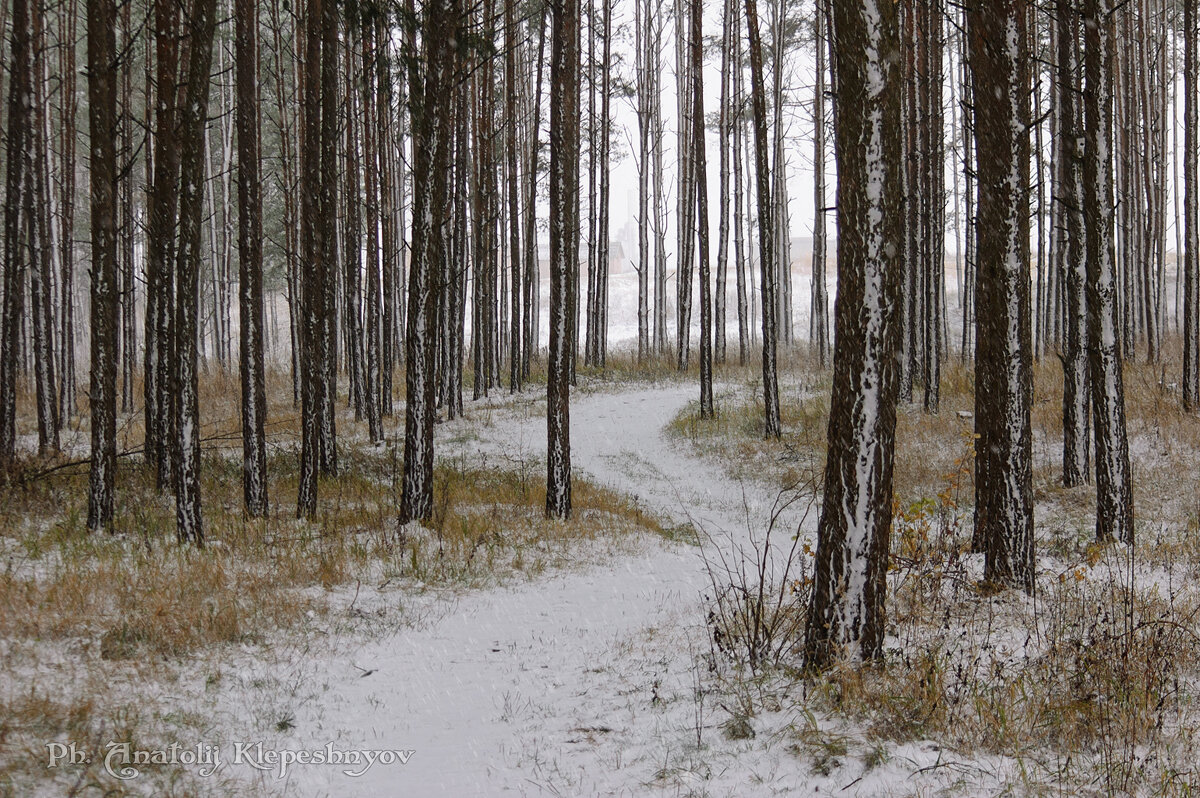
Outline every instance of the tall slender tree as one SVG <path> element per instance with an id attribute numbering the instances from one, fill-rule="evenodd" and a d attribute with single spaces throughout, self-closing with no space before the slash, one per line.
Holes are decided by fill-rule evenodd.
<path id="1" fill-rule="evenodd" d="M 1114 47 L 1113 0 L 1085 0 L 1083 9 L 1085 90 L 1083 95 L 1085 124 L 1084 203 L 1087 234 L 1087 271 L 1088 345 L 1092 404 L 1097 494 L 1096 530 L 1098 539 L 1134 542 L 1134 512 L 1125 413 L 1116 265 L 1113 238 L 1113 172 L 1112 161 L 1113 121 L 1112 62 Z"/>
<path id="2" fill-rule="evenodd" d="M 816 55 L 816 70 L 813 101 L 814 147 L 813 169 L 814 173 L 814 220 L 811 276 L 812 284 L 810 323 L 810 344 L 815 351 L 821 368 L 826 366 L 829 348 L 828 299 L 826 282 L 825 133 L 825 49 L 823 16 L 827 0 L 816 0 L 813 26 Z"/>
<path id="3" fill-rule="evenodd" d="M 569 302 L 574 293 L 573 266 L 578 261 L 578 206 L 573 200 L 579 189 L 579 89 L 580 57 L 578 43 L 580 16 L 579 0 L 562 0 L 552 5 L 550 116 L 550 185 L 549 208 L 550 236 L 550 334 L 548 360 L 547 414 L 548 444 L 546 513 L 551 518 L 566 519 L 571 515 L 571 472 L 569 411 L 570 399 L 570 357 Z"/>
<path id="4" fill-rule="evenodd" d="M 116 331 L 118 309 L 117 278 L 116 195 L 118 174 L 116 161 L 118 65 L 115 38 L 117 20 L 115 0 L 87 0 L 87 42 L 89 129 L 92 151 L 90 177 L 92 262 L 91 269 L 91 364 L 90 391 L 92 456 L 89 478 L 88 529 L 94 532 L 111 529 L 113 521 L 116 460 L 116 392 L 117 388 Z"/>
<path id="5" fill-rule="evenodd" d="M 806 666 L 820 670 L 843 653 L 868 659 L 881 657 L 886 628 L 885 601 L 892 505 L 892 481 L 898 377 L 896 359 L 898 329 L 895 309 L 899 295 L 901 243 L 899 48 L 897 5 L 886 0 L 833 0 L 839 91 L 836 125 L 839 289 L 835 302 L 834 384 L 831 399 L 823 508 L 819 524 L 815 579 L 805 641 Z"/>
<path id="6" fill-rule="evenodd" d="M 240 370 L 242 399 L 243 487 L 246 512 L 254 517 L 267 515 L 268 506 L 264 425 L 267 410 L 265 392 L 263 313 L 262 201 L 260 179 L 260 134 L 258 78 L 258 28 L 257 5 L 253 0 L 236 0 L 235 29 L 237 101 L 236 114 L 238 161 L 238 191 L 239 229 L 238 233 L 240 320 Z"/>
<path id="7" fill-rule="evenodd" d="M 1183 184 L 1184 196 L 1184 237 L 1183 260 L 1184 285 L 1183 298 L 1183 361 L 1182 402 L 1184 410 L 1193 411 L 1200 408 L 1200 235 L 1197 196 L 1198 162 L 1197 127 L 1200 123 L 1196 99 L 1198 70 L 1197 43 L 1198 34 L 1196 0 L 1183 0 L 1184 90 L 1184 144 L 1183 148 L 1184 170 Z"/>
<path id="8" fill-rule="evenodd" d="M 320 455 L 323 401 L 325 324 L 325 249 L 323 238 L 327 225 L 322 216 L 321 197 L 322 170 L 321 165 L 322 108 L 321 75 L 324 5 L 335 0 L 307 0 L 303 35 L 302 96 L 300 102 L 301 122 L 300 173 L 302 274 L 297 282 L 300 295 L 300 346 L 301 440 L 300 469 L 297 496 L 297 517 L 312 517 L 316 512 Z"/>
<path id="9" fill-rule="evenodd" d="M 1059 127 L 1058 147 L 1061 163 L 1058 173 L 1059 214 L 1063 221 L 1060 247 L 1063 276 L 1065 306 L 1064 333 L 1062 337 L 1062 359 L 1064 379 L 1063 406 L 1063 484 L 1070 488 L 1089 480 L 1089 405 L 1086 280 L 1086 234 L 1084 224 L 1082 166 L 1084 155 L 1081 107 L 1078 98 L 1080 90 L 1079 49 L 1079 15 L 1077 5 L 1069 0 L 1060 0 L 1057 9 L 1057 57 L 1058 61 L 1057 100 Z"/>
<path id="10" fill-rule="evenodd" d="M 691 11 L 692 39 L 691 43 L 692 113 L 692 161 L 694 170 L 693 189 L 696 198 L 697 248 L 700 306 L 700 413 L 702 418 L 714 418 L 713 388 L 712 291 L 711 279 L 706 149 L 703 92 L 703 45 L 702 4 L 697 0 L 693 0 Z"/>
<path id="11" fill-rule="evenodd" d="M 414 59 L 409 66 L 409 111 L 412 124 L 413 166 L 414 187 L 406 338 L 406 391 L 404 465 L 399 522 L 430 519 L 433 512 L 433 432 L 436 382 L 434 370 L 435 335 L 434 300 L 448 272 L 445 261 L 448 196 L 448 178 L 453 110 L 451 89 L 456 76 L 457 46 L 465 17 L 462 0 L 433 0 L 425 5 L 421 63 Z"/>
<path id="12" fill-rule="evenodd" d="M 759 262 L 761 274 L 763 351 L 762 360 L 764 404 L 764 434 L 767 439 L 780 437 L 781 431 L 778 385 L 777 354 L 777 304 L 776 267 L 771 180 L 767 134 L 767 116 L 765 90 L 763 75 L 763 55 L 756 0 L 745 0 L 751 77 L 751 92 L 755 149 L 760 253 Z"/>
<path id="13" fill-rule="evenodd" d="M 195 0 L 189 19 L 189 51 L 185 100 L 181 118 L 180 201 L 180 228 L 176 259 L 175 355 L 172 386 L 176 434 L 173 444 L 177 531 L 179 541 L 203 545 L 204 538 L 200 490 L 200 431 L 198 385 L 198 353 L 201 249 L 204 200 L 205 136 L 211 80 L 211 70 L 216 7 L 216 0 Z"/>
<path id="14" fill-rule="evenodd" d="M 1031 404 L 1032 398 L 1032 365 L 1029 233 L 1030 106 L 1029 99 L 1028 5 L 1025 0 L 999 0 L 973 7 L 968 23 L 972 75 L 977 93 L 989 100 L 976 106 L 977 170 L 979 185 L 979 245 L 976 299 L 979 328 L 976 343 L 976 429 L 977 435 L 975 540 L 985 553 L 985 578 L 996 583 L 1015 584 L 1031 591 L 1034 583 Z"/>
<path id="15" fill-rule="evenodd" d="M 7 471 L 15 457 L 16 441 L 16 403 L 18 368 L 24 311 L 26 256 L 22 251 L 23 197 L 28 188 L 27 152 L 32 151 L 30 109 L 33 65 L 31 20 L 28 0 L 14 0 L 12 6 L 11 67 L 7 110 L 8 132 L 5 154 L 5 181 L 3 235 L 3 304 L 0 316 L 0 475 Z M 95 46 L 98 57 L 105 42 L 98 40 Z M 109 8 L 97 6 L 98 13 Z"/>

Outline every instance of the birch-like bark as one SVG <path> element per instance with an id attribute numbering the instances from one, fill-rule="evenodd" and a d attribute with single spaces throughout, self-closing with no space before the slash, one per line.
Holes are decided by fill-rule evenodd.
<path id="1" fill-rule="evenodd" d="M 172 382 L 177 428 L 173 454 L 175 482 L 177 533 L 178 541 L 202 546 L 204 541 L 200 488 L 200 433 L 197 349 L 199 329 L 199 276 L 201 260 L 205 158 L 205 131 L 211 82 L 212 49 L 216 8 L 215 0 L 196 0 L 189 23 L 189 51 L 185 103 L 181 113 L 180 201 L 180 232 L 176 258 L 176 335 Z"/>
<path id="2" fill-rule="evenodd" d="M 1088 315 L 1085 289 L 1087 266 L 1083 200 L 1082 166 L 1085 155 L 1083 143 L 1082 114 L 1078 98 L 1081 87 L 1079 65 L 1079 18 L 1077 6 L 1069 0 L 1059 0 L 1057 11 L 1058 38 L 1057 42 L 1058 74 L 1056 83 L 1059 125 L 1060 159 L 1059 214 L 1065 224 L 1060 245 L 1065 292 L 1065 322 L 1062 340 L 1062 362 L 1064 378 L 1063 405 L 1063 482 L 1065 487 L 1073 487 L 1089 481 L 1089 446 Z"/>
<path id="3" fill-rule="evenodd" d="M 833 0 L 840 95 L 836 125 L 839 288 L 835 304 L 834 384 L 831 400 L 823 507 L 819 524 L 815 579 L 805 641 L 806 667 L 824 669 L 843 653 L 855 659 L 881 658 L 886 630 L 885 599 L 892 506 L 892 481 L 898 376 L 895 356 L 898 332 L 896 313 L 902 256 L 899 39 L 896 5 L 885 0 Z"/>
<path id="4" fill-rule="evenodd" d="M 1031 404 L 1032 398 L 1032 362 L 1029 227 L 1030 112 L 1028 91 L 1030 71 L 1027 31 L 1028 9 L 1026 0 L 1002 0 L 973 8 L 969 19 L 970 61 L 976 92 L 990 101 L 976 105 L 977 172 L 979 183 L 979 246 L 976 300 L 979 324 L 976 346 L 976 508 L 974 542 L 985 551 L 985 580 L 1015 585 L 1032 592 L 1034 583 Z"/>
<path id="5" fill-rule="evenodd" d="M 1134 539 L 1134 512 L 1125 413 L 1121 342 L 1118 325 L 1117 278 L 1113 240 L 1112 144 L 1113 134 L 1111 68 L 1114 43 L 1112 16 L 1114 0 L 1085 0 L 1083 22 L 1085 33 L 1084 61 L 1085 79 L 1084 102 L 1085 136 L 1084 189 L 1087 261 L 1088 344 L 1092 403 L 1097 493 L 1096 533 L 1099 540 L 1117 539 L 1131 544 Z"/>

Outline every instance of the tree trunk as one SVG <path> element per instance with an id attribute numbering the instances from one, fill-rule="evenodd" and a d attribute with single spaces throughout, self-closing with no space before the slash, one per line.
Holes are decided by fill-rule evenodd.
<path id="1" fill-rule="evenodd" d="M 185 102 L 181 119 L 180 200 L 180 232 L 176 258 L 176 327 L 175 360 L 172 371 L 177 433 L 173 450 L 176 500 L 177 535 L 180 541 L 202 546 L 204 539 L 199 478 L 200 460 L 200 435 L 197 357 L 199 301 L 199 280 L 205 175 L 205 134 L 211 79 L 212 45 L 215 26 L 215 0 L 196 0 L 189 22 L 190 40 Z"/>
<path id="2" fill-rule="evenodd" d="M 117 131 L 117 60 L 115 46 L 116 10 L 113 0 L 87 0 L 89 130 L 92 149 L 90 176 L 92 257 L 91 278 L 91 367 L 90 390 L 92 459 L 89 481 L 88 524 L 89 531 L 111 530 L 114 506 L 114 481 L 116 466 L 116 396 L 117 368 L 115 343 L 118 307 L 117 284 L 116 191 L 118 179 L 115 146 Z M 14 51 L 14 62 L 20 63 L 18 54 Z M 14 12 L 14 24 L 19 19 Z"/>
<path id="3" fill-rule="evenodd" d="M 691 148 L 694 167 L 693 190 L 696 196 L 696 214 L 698 237 L 697 255 L 699 265 L 700 323 L 700 416 L 706 419 L 714 417 L 712 375 L 713 365 L 712 318 L 712 293 L 709 258 L 709 231 L 707 173 L 703 93 L 703 49 L 702 4 L 697 0 L 693 0 L 691 9 L 692 38 L 691 45 L 693 98 L 691 107 L 693 128 Z"/>
<path id="4" fill-rule="evenodd" d="M 453 110 L 451 90 L 457 75 L 455 41 L 460 32 L 464 17 L 462 0 L 435 0 L 426 6 L 423 67 L 413 62 L 409 67 L 409 107 L 412 123 L 414 188 L 406 340 L 406 388 L 404 466 L 399 522 L 431 519 L 433 511 L 433 426 L 435 417 L 434 330 L 434 302 L 448 271 L 445 265 L 449 159 Z"/>
<path id="5" fill-rule="evenodd" d="M 1096 537 L 1101 540 L 1117 539 L 1132 544 L 1134 537 L 1134 512 L 1126 426 L 1120 337 L 1118 324 L 1117 279 L 1112 235 L 1113 209 L 1111 152 L 1112 140 L 1112 107 L 1111 70 L 1114 41 L 1112 26 L 1112 0 L 1084 0 L 1085 49 L 1085 89 L 1084 94 L 1086 142 L 1084 170 L 1087 276 L 1088 342 L 1095 449 L 1097 493 Z"/>
<path id="6" fill-rule="evenodd" d="M 364 354 L 365 363 L 363 404 L 368 423 L 371 442 L 381 442 L 384 437 L 382 422 L 381 325 L 382 317 L 380 216 L 382 208 L 379 175 L 380 148 L 375 123 L 375 60 L 382 57 L 373 25 L 364 25 L 362 104 L 364 117 L 363 132 L 363 153 L 366 192 L 365 217 L 367 230 L 366 243 L 366 298 Z"/>
<path id="7" fill-rule="evenodd" d="M 1025 0 L 1000 0 L 973 8 L 969 21 L 970 61 L 976 92 L 991 101 L 976 105 L 977 172 L 979 183 L 979 248 L 976 302 L 980 326 L 976 344 L 976 423 L 977 441 L 975 541 L 985 552 L 985 579 L 990 582 L 1018 585 L 1031 592 L 1034 585 L 1031 405 L 1032 397 L 1032 363 L 1029 230 L 1029 59 L 1027 31 L 1028 9 Z"/>
<path id="8" fill-rule="evenodd" d="M 317 477 L 320 464 L 322 393 L 325 374 L 323 352 L 325 322 L 324 292 L 326 263 L 323 236 L 326 226 L 322 218 L 321 195 L 322 170 L 321 166 L 322 100 L 321 83 L 323 5 L 334 0 L 309 0 L 307 4 L 302 47 L 304 51 L 302 80 L 300 173 L 302 274 L 299 279 L 301 322 L 299 356 L 301 368 L 301 447 L 297 507 L 297 518 L 310 518 L 315 515 L 317 503 Z"/>
<path id="9" fill-rule="evenodd" d="M 1184 200 L 1184 237 L 1183 260 L 1184 285 L 1183 298 L 1183 360 L 1182 403 L 1185 411 L 1194 411 L 1200 407 L 1200 311 L 1200 235 L 1197 197 L 1198 183 L 1197 126 L 1200 122 L 1197 110 L 1197 23 L 1196 0 L 1183 0 L 1184 76 L 1184 176 L 1183 180 Z"/>
<path id="10" fill-rule="evenodd" d="M 571 481 L 569 403 L 570 352 L 569 305 L 574 291 L 573 266 L 577 265 L 578 235 L 577 203 L 580 137 L 578 119 L 579 91 L 579 51 L 578 46 L 579 0 L 565 0 L 552 6 L 550 125 L 551 148 L 549 213 L 550 229 L 550 336 L 548 361 L 547 416 L 548 446 L 546 514 L 550 518 L 567 519 L 571 513 Z"/>
<path id="11" fill-rule="evenodd" d="M 262 204 L 260 178 L 260 139 L 258 73 L 258 20 L 255 0 L 237 0 L 235 14 L 237 106 L 238 194 L 239 221 L 238 240 L 239 270 L 240 370 L 242 398 L 243 486 L 246 512 L 253 517 L 267 516 L 268 508 L 264 423 L 266 415 L 263 330 L 262 263 Z"/>
<path id="12" fill-rule="evenodd" d="M 810 325 L 810 345 L 817 355 L 820 368 L 826 368 L 829 347 L 828 304 L 826 281 L 825 162 L 825 107 L 824 103 L 825 85 L 825 48 L 822 17 L 827 0 L 815 0 L 814 35 L 816 55 L 816 74 L 813 105 L 814 127 L 814 220 L 811 276 L 812 286 Z"/>
<path id="13" fill-rule="evenodd" d="M 886 629 L 885 600 L 892 504 L 892 481 L 898 376 L 895 356 L 898 331 L 895 309 L 900 290 L 901 228 L 899 42 L 896 5 L 875 0 L 834 0 L 840 97 L 836 127 L 839 285 L 835 306 L 834 384 L 831 400 L 823 508 L 818 528 L 815 580 L 805 642 L 806 667 L 820 669 L 832 664 L 844 648 L 853 658 L 881 658 Z"/>
<path id="14" fill-rule="evenodd" d="M 145 334 L 144 339 L 145 458 L 155 470 L 157 489 L 163 492 L 173 485 L 170 445 L 174 432 L 170 365 L 174 358 L 174 283 L 171 265 L 174 260 L 176 226 L 179 190 L 180 148 L 179 19 L 179 7 L 170 0 L 155 0 L 156 67 L 157 71 L 153 182 L 149 199 L 149 225 L 147 233 Z"/>
<path id="15" fill-rule="evenodd" d="M 510 236 L 509 269 L 510 274 L 509 363 L 510 394 L 520 391 L 522 379 L 521 268 L 522 263 L 521 252 L 518 161 L 519 123 L 517 116 L 517 31 L 515 17 L 515 0 L 506 0 L 504 5 L 506 41 L 505 80 L 507 136 L 506 157 Z M 527 239 L 525 245 L 530 246 L 531 242 Z"/>
<path id="16" fill-rule="evenodd" d="M 687 21 L 690 5 L 702 0 L 676 0 L 676 45 L 677 85 L 682 87 L 677 93 L 678 142 L 677 147 L 678 171 L 677 203 L 678 213 L 678 254 L 676 268 L 676 320 L 676 366 L 681 371 L 687 371 L 690 357 L 691 297 L 695 250 L 693 231 L 695 204 L 694 129 L 692 124 L 694 93 L 685 88 L 691 84 L 691 54 Z"/>
<path id="17" fill-rule="evenodd" d="M 1077 6 L 1068 0 L 1058 2 L 1058 117 L 1062 183 L 1058 188 L 1060 199 L 1060 215 L 1065 223 L 1061 243 L 1065 290 L 1066 321 L 1063 338 L 1062 361 L 1064 377 L 1063 408 L 1063 483 L 1067 488 L 1089 481 L 1089 409 L 1087 303 L 1085 292 L 1087 267 L 1083 201 L 1082 166 L 1085 153 L 1081 144 L 1084 134 L 1078 98 L 1080 85 L 1078 52 L 1079 20 Z"/>
<path id="18" fill-rule="evenodd" d="M 322 304 L 320 340 L 316 348 L 318 366 L 320 370 L 319 459 L 321 474 L 335 475 L 337 471 L 336 428 L 336 400 L 338 369 L 337 323 L 337 147 L 339 126 L 338 31 L 340 14 L 336 0 L 324 0 L 320 25 L 322 39 L 320 73 L 321 118 L 319 218 L 323 228 L 320 238 L 322 249 L 321 267 L 318 271 Z"/>
<path id="19" fill-rule="evenodd" d="M 31 192 L 26 193 L 26 200 L 31 206 L 28 219 L 30 260 L 30 299 L 32 307 L 32 337 L 34 360 L 35 396 L 37 409 L 39 454 L 43 454 L 49 449 L 58 450 L 60 425 L 54 364 L 54 326 L 51 314 L 52 283 L 51 278 L 54 249 L 50 220 L 51 208 L 48 164 L 50 145 L 49 115 L 44 58 L 45 38 L 44 12 L 40 3 L 31 5 L 33 41 L 33 70 L 32 115 L 34 148 L 29 155 L 32 167 Z"/>
<path id="20" fill-rule="evenodd" d="M 732 37 L 735 33 L 733 9 L 736 5 L 735 0 L 725 0 L 722 4 L 722 27 L 719 120 L 718 124 L 719 148 L 719 214 L 714 317 L 715 334 L 714 355 L 717 363 L 724 363 L 726 359 L 726 300 L 729 244 L 730 192 L 729 182 L 730 174 L 729 154 L 731 117 L 731 75 Z"/>
<path id="21" fill-rule="evenodd" d="M 538 53 L 534 68 L 536 72 L 535 86 L 531 100 L 532 112 L 529 140 L 527 187 L 527 196 L 525 212 L 525 236 L 527 243 L 525 254 L 525 272 L 523 281 L 525 318 L 522 377 L 529 378 L 532 355 L 539 349 L 538 333 L 540 289 L 540 267 L 536 233 L 537 179 L 538 172 L 541 114 L 541 103 L 545 42 L 546 13 L 544 8 L 537 21 L 538 31 Z"/>
<path id="22" fill-rule="evenodd" d="M 745 0 L 751 71 L 751 88 L 755 145 L 762 293 L 762 315 L 763 349 L 762 359 L 764 406 L 765 410 L 764 434 L 767 439 L 780 438 L 781 432 L 777 369 L 776 270 L 774 232 L 772 222 L 774 218 L 770 184 L 771 176 L 768 151 L 765 92 L 763 78 L 763 59 L 756 0 Z M 860 42 L 854 46 L 861 47 L 864 43 Z M 851 37 L 848 42 L 857 40 Z"/>
<path id="23" fill-rule="evenodd" d="M 26 255 L 22 250 L 23 197 L 29 190 L 32 176 L 27 155 L 35 145 L 30 139 L 33 59 L 31 15 L 28 0 L 14 0 L 12 10 L 12 40 L 8 112 L 8 131 L 5 165 L 3 264 L 3 311 L 0 317 L 0 478 L 6 477 L 15 456 L 16 440 L 16 401 L 19 352 L 24 312 Z M 112 498 L 111 468 L 116 462 L 105 459 L 102 464 L 110 469 L 101 473 L 93 466 L 93 480 L 99 476 L 107 477 L 93 488 L 93 495 L 104 506 L 95 525 L 89 513 L 89 529 L 107 527 L 111 520 Z M 96 90 L 108 90 L 105 80 L 112 80 L 112 54 L 115 43 L 103 52 L 104 43 L 112 42 L 111 31 L 107 40 L 96 39 L 97 58 Z M 109 22 L 115 25 L 115 9 L 110 4 L 96 4 L 95 13 L 110 12 Z M 93 279 L 93 292 L 97 287 L 115 292 L 115 285 L 102 283 L 103 274 Z M 93 411 L 104 430 L 103 405 L 95 406 Z M 93 122 L 93 130 L 101 129 L 95 125 L 115 119 L 114 112 Z M 107 310 L 108 292 L 101 294 L 100 312 Z M 112 101 L 115 107 L 115 83 L 111 83 Z M 96 359 L 93 355 L 93 382 L 96 378 Z M 105 107 L 98 107 L 94 113 L 102 114 Z M 102 437 L 101 446 L 107 447 L 108 440 Z M 104 165 L 100 164 L 99 174 L 104 175 Z M 102 348 L 111 344 L 101 341 Z M 98 171 L 93 168 L 93 181 Z"/>

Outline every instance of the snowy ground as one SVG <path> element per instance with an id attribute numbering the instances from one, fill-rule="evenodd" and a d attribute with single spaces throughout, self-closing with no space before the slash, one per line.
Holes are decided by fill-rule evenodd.
<path id="1" fill-rule="evenodd" d="M 806 711 L 798 683 L 727 679 L 711 668 L 706 596 L 711 590 L 704 554 L 736 557 L 738 548 L 766 528 L 777 495 L 766 485 L 737 483 L 716 464 L 696 459 L 666 437 L 663 427 L 695 396 L 693 384 L 585 395 L 572 404 L 572 458 L 576 471 L 635 496 L 647 509 L 705 531 L 704 547 L 646 537 L 633 551 L 598 558 L 581 552 L 579 566 L 492 590 L 442 596 L 364 585 L 344 596 L 345 613 L 265 647 L 248 648 L 220 664 L 221 677 L 214 688 L 211 664 L 199 664 L 180 680 L 177 703 L 216 720 L 204 739 L 221 747 L 229 777 L 258 791 L 304 796 L 677 795 L 907 794 L 926 790 L 1001 787 L 1005 761 L 949 762 L 935 744 L 916 742 L 884 749 L 863 743 L 861 731 Z M 439 455 L 536 460 L 545 447 L 545 419 L 521 406 L 439 426 Z M 230 763 L 236 741 L 261 741 L 267 751 L 386 750 L 406 752 L 407 762 L 353 767 L 290 763 L 282 780 L 277 766 L 263 772 Z M 785 541 L 800 524 L 808 503 L 801 500 L 780 517 Z"/>

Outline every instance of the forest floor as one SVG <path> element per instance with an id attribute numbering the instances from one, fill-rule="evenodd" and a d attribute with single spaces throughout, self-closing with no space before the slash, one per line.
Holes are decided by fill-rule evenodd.
<path id="1" fill-rule="evenodd" d="M 761 441 L 761 390 L 754 373 L 725 372 L 714 423 L 695 418 L 695 381 L 630 374 L 630 382 L 585 380 L 570 409 L 577 517 L 567 526 L 543 522 L 545 421 L 540 389 L 470 405 L 467 417 L 437 425 L 440 501 L 433 529 L 394 528 L 396 442 L 371 448 L 353 423 L 342 423 L 343 476 L 323 482 L 321 522 L 299 526 L 280 502 L 270 523 L 231 521 L 241 491 L 231 451 L 212 460 L 210 545 L 202 552 L 180 551 L 172 542 L 169 507 L 128 468 L 120 534 L 96 542 L 79 529 L 80 475 L 30 465 L 31 480 L 0 495 L 0 794 L 341 795 L 793 795 L 1194 794 L 1200 786 L 1195 739 L 1200 691 L 1200 554 L 1194 476 L 1200 436 L 1196 421 L 1178 412 L 1164 375 L 1147 366 L 1127 369 L 1140 536 L 1137 548 L 1092 543 L 1092 489 L 1058 487 L 1055 368 L 1038 370 L 1034 419 L 1039 568 L 1037 593 L 997 592 L 982 583 L 982 556 L 971 554 L 971 385 L 965 370 L 947 368 L 940 415 L 900 412 L 887 657 L 879 668 L 840 667 L 814 680 L 796 671 L 811 569 L 828 399 L 828 378 L 798 367 L 784 379 L 784 440 Z M 219 752 L 220 769 L 208 776 L 204 762 L 141 766 L 135 778 L 120 780 L 102 762 L 109 740 L 147 751 Z M 395 751 L 369 765 L 282 763 L 278 757 L 329 751 Z M 90 761 L 47 768 L 51 742 L 77 742 Z M 294 452 L 280 442 L 272 465 L 285 472 Z M 295 492 L 287 476 L 272 485 L 276 497 Z"/>

